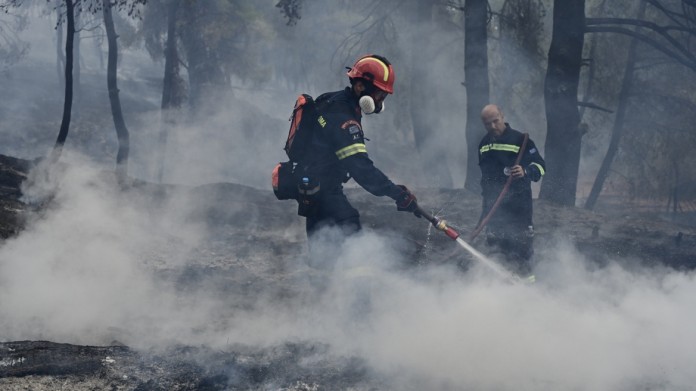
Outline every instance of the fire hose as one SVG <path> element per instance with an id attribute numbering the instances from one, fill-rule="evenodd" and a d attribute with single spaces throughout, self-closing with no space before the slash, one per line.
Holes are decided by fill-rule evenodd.
<path id="1" fill-rule="evenodd" d="M 462 247 L 475 257 L 481 263 L 505 280 L 515 283 L 520 282 L 520 278 L 506 270 L 506 269 L 489 259 L 462 239 L 457 231 L 447 225 L 447 221 L 434 216 L 430 214 L 418 206 L 416 212 L 427 220 L 436 228 L 442 231 L 450 238 L 454 240 Z"/>
<path id="2" fill-rule="evenodd" d="M 501 202 L 504 197 L 508 191 L 511 183 L 513 179 L 512 175 L 508 176 L 508 177 L 504 186 L 491 208 L 484 218 L 481 220 L 476 228 L 471 234 L 469 238 L 469 242 L 473 241 L 483 229 L 486 225 L 497 209 Z M 527 133 L 524 133 L 524 138 L 516 159 L 514 166 L 519 165 L 522 157 L 526 148 L 527 143 L 529 137 Z"/>
<path id="3" fill-rule="evenodd" d="M 454 240 L 461 246 L 472 254 L 481 262 L 490 269 L 494 271 L 500 276 L 509 281 L 516 282 L 520 282 L 520 278 L 494 262 L 487 258 L 462 239 L 457 231 L 447 225 L 447 221 L 434 216 L 425 211 L 419 206 L 417 206 L 416 214 L 422 216 L 432 224 L 437 229 L 442 231 L 450 238 Z M 475 230 L 470 236 L 469 242 L 473 241 L 485 226 L 493 215 L 501 202 L 503 198 L 508 191 L 513 178 L 511 174 L 507 179 L 504 186 L 493 205 L 485 217 L 479 223 Z M 514 165 L 519 165 L 528 141 L 528 134 L 525 132 L 523 141 L 519 151 Z"/>

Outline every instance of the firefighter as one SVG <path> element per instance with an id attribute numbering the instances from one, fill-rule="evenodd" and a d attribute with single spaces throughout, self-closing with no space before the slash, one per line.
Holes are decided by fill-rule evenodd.
<path id="1" fill-rule="evenodd" d="M 535 278 L 532 272 L 533 239 L 534 235 L 531 181 L 538 182 L 545 173 L 545 162 L 532 140 L 528 138 L 525 151 L 520 151 L 524 138 L 523 133 L 511 128 L 505 120 L 502 110 L 497 105 L 489 104 L 482 109 L 481 118 L 487 132 L 478 146 L 479 165 L 481 170 L 482 208 L 481 220 L 488 215 L 510 175 L 512 179 L 509 189 L 487 224 L 487 244 L 499 248 L 512 268 L 519 274 L 532 282 Z M 515 165 L 519 152 L 522 152 L 520 163 Z"/>
<path id="2" fill-rule="evenodd" d="M 331 226 L 340 228 L 344 236 L 361 230 L 361 225 L 358 211 L 350 204 L 343 191 L 343 184 L 352 178 L 362 187 L 373 195 L 390 197 L 396 202 L 397 210 L 417 213 L 416 196 L 403 185 L 396 185 L 381 171 L 375 167 L 367 152 L 361 120 L 363 114 L 381 113 L 384 109 L 384 101 L 388 95 L 393 93 L 395 75 L 391 63 L 384 57 L 377 55 L 367 55 L 358 59 L 347 74 L 351 85 L 342 90 L 322 94 L 316 99 L 319 126 L 311 142 L 306 162 L 303 168 L 303 178 L 307 178 L 307 188 L 303 195 L 310 199 L 300 203 L 300 214 L 306 217 L 306 231 L 311 244 L 311 239 L 321 228 Z"/>

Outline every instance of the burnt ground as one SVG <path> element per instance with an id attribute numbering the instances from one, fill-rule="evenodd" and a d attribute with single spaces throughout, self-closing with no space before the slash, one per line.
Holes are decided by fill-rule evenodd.
<path id="1" fill-rule="evenodd" d="M 138 350 L 124 345 L 117 339 L 103 346 L 86 346 L 44 341 L 5 341 L 0 344 L 0 389 L 11 390 L 233 390 L 271 389 L 288 390 L 350 389 L 357 390 L 385 389 L 384 380 L 359 358 L 334 355 L 326 344 L 310 341 L 300 341 L 265 347 L 232 343 L 223 350 L 201 346 L 170 346 L 163 350 Z M 159 265 L 158 254 L 152 254 L 149 263 L 163 279 L 173 281 L 183 289 L 193 289 L 205 279 L 226 295 L 244 296 L 262 290 L 279 300 L 298 294 L 297 266 L 286 260 L 306 252 L 301 225 L 290 204 L 275 200 L 271 192 L 229 183 L 191 187 L 164 186 L 134 181 L 123 193 L 123 197 L 137 197 L 138 202 L 150 203 L 154 209 L 166 204 L 163 200 L 184 194 L 196 199 L 199 206 L 190 211 L 187 219 L 207 224 L 212 234 L 183 267 L 176 268 Z M 563 208 L 536 200 L 535 217 L 538 250 L 562 238 L 569 241 L 590 260 L 600 266 L 610 259 L 622 262 L 628 267 L 664 266 L 682 271 L 696 268 L 696 228 L 671 222 L 665 214 L 638 211 L 632 204 L 599 204 L 600 213 L 576 208 Z M 393 205 L 376 199 L 360 189 L 348 189 L 347 193 L 363 216 L 364 226 L 396 239 L 398 249 L 413 266 L 441 263 L 456 263 L 465 271 L 472 260 L 453 241 L 429 228 L 426 222 L 393 210 Z M 50 200 L 32 204 L 23 201 L 20 185 L 26 179 L 33 162 L 0 155 L 0 235 L 5 240 L 16 236 L 36 221 L 43 208 L 50 208 Z M 478 196 L 462 190 L 415 189 L 422 203 L 443 208 L 432 212 L 445 218 L 464 235 L 472 229 L 479 212 Z M 482 248 L 481 238 L 473 245 Z M 252 305 L 241 300 L 239 306 Z"/>

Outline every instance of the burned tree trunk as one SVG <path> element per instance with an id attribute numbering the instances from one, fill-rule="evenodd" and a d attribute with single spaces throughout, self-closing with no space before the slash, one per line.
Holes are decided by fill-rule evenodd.
<path id="1" fill-rule="evenodd" d="M 164 110 L 172 108 L 180 108 L 183 103 L 184 96 L 182 87 L 183 83 L 180 76 L 180 61 L 177 46 L 177 16 L 181 0 L 170 0 L 168 5 L 167 26 L 167 38 L 165 50 L 165 64 L 161 108 Z"/>
<path id="2" fill-rule="evenodd" d="M 79 121 L 81 114 L 82 99 L 81 78 L 81 35 L 80 31 L 82 22 L 81 21 L 82 17 L 81 13 L 82 11 L 79 6 L 75 11 L 74 19 L 75 27 L 75 34 L 73 40 L 73 54 L 74 58 L 73 65 L 73 110 L 72 117 Z"/>
<path id="3" fill-rule="evenodd" d="M 56 6 L 57 21 L 56 26 L 56 43 L 57 73 L 60 87 L 65 87 L 65 53 L 63 47 L 63 25 L 61 12 L 59 6 Z"/>
<path id="4" fill-rule="evenodd" d="M 465 64 L 464 69 L 466 86 L 467 104 L 466 108 L 467 116 L 465 134 L 467 146 L 467 166 L 465 183 L 464 187 L 477 193 L 480 189 L 480 172 L 478 168 L 478 153 L 477 148 L 481 139 L 485 134 L 480 118 L 481 111 L 485 105 L 489 103 L 489 94 L 488 55 L 487 36 L 488 4 L 486 0 L 467 0 L 464 7 L 465 19 Z"/>
<path id="5" fill-rule="evenodd" d="M 116 162 L 116 170 L 117 176 L 121 181 L 125 179 L 127 174 L 127 167 L 129 152 L 129 133 L 123 117 L 117 84 L 117 66 L 118 54 L 117 37 L 114 26 L 111 5 L 109 0 L 103 0 L 103 14 L 105 26 L 107 34 L 108 48 L 107 83 L 112 114 L 116 130 L 119 145 Z"/>
<path id="6" fill-rule="evenodd" d="M 74 5 L 73 0 L 65 0 L 67 24 L 66 30 L 65 63 L 65 91 L 63 115 L 59 133 L 55 144 L 51 154 L 51 162 L 57 162 L 59 159 L 68 134 L 71 118 L 73 95 L 73 43 L 75 30 L 74 15 Z"/>
<path id="7" fill-rule="evenodd" d="M 170 0 L 168 5 L 167 26 L 167 40 L 165 50 L 165 64 L 161 108 L 161 123 L 156 161 L 157 168 L 156 177 L 158 182 L 162 182 L 164 174 L 164 169 L 168 135 L 169 130 L 176 124 L 176 112 L 181 109 L 185 97 L 184 90 L 184 83 L 180 75 L 180 61 L 177 46 L 177 16 L 180 5 L 180 0 Z"/>
<path id="8" fill-rule="evenodd" d="M 580 120 L 577 97 L 585 29 L 585 0 L 554 0 L 552 43 L 549 50 L 547 71 L 544 91 L 547 122 L 547 136 L 545 146 L 545 153 L 548 170 L 541 187 L 540 198 L 565 206 L 575 206 L 582 133 L 579 127 Z"/>
<path id="9" fill-rule="evenodd" d="M 73 345 L 46 341 L 20 341 L 16 342 L 6 342 L 0 343 L 3 351 L 0 355 L 0 378 L 30 376 L 55 376 L 78 375 L 88 375 L 96 373 L 102 369 L 105 357 L 128 354 L 130 350 L 126 347 L 118 346 L 101 347 Z"/>

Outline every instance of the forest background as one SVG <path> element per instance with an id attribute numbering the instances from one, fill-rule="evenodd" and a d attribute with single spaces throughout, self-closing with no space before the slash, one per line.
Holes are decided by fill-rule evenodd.
<path id="1" fill-rule="evenodd" d="M 513 0 L 499 1 L 334 0 L 0 0 L 0 206 L 0 389 L 233 389 L 579 389 L 691 389 L 694 382 L 695 230 L 677 222 L 694 223 L 694 73 L 694 0 Z M 511 126 L 529 133 L 546 158 L 548 175 L 534 187 L 536 282 L 533 286 L 506 283 L 422 219 L 396 211 L 391 200 L 374 197 L 351 183 L 345 193 L 362 215 L 365 230 L 342 246 L 328 294 L 318 297 L 310 292 L 319 272 L 308 267 L 305 229 L 292 201 L 276 201 L 270 187 L 270 170 L 287 156 L 282 152 L 293 102 L 299 93 L 318 94 L 347 86 L 346 68 L 365 52 L 389 57 L 397 72 L 395 94 L 386 100 L 386 113 L 363 117 L 370 156 L 390 178 L 413 189 L 421 204 L 463 234 L 471 232 L 481 211 L 475 148 L 484 133 L 478 114 L 488 101 L 501 105 Z M 356 318 L 353 304 L 367 292 L 375 309 Z M 481 234 L 471 245 L 497 261 Z M 370 270 L 368 288 L 350 269 Z"/>
<path id="2" fill-rule="evenodd" d="M 528 132 L 548 161 L 549 173 L 534 194 L 563 205 L 594 207 L 600 194 L 657 209 L 690 210 L 696 187 L 695 136 L 690 126 L 695 115 L 693 85 L 696 62 L 693 53 L 695 3 L 688 0 L 563 1 L 521 0 L 491 1 L 264 1 L 224 0 L 16 1 L 2 2 L 2 101 L 0 130 L 3 154 L 32 159 L 58 149 L 87 155 L 110 170 L 117 166 L 122 174 L 147 181 L 186 184 L 230 182 L 268 189 L 270 169 L 285 158 L 282 147 L 288 126 L 287 121 L 295 95 L 342 89 L 347 83 L 345 70 L 360 54 L 379 53 L 390 59 L 397 73 L 395 94 L 387 100 L 387 112 L 364 119 L 370 157 L 396 181 L 415 187 L 466 188 L 477 192 L 476 144 L 484 132 L 477 114 L 485 102 L 499 103 L 512 127 Z M 67 94 L 65 69 L 72 61 L 71 117 L 66 119 Z M 113 20 L 111 47 L 108 19 Z M 66 27 L 74 24 L 74 38 Z M 109 69 L 110 52 L 114 63 Z"/>

